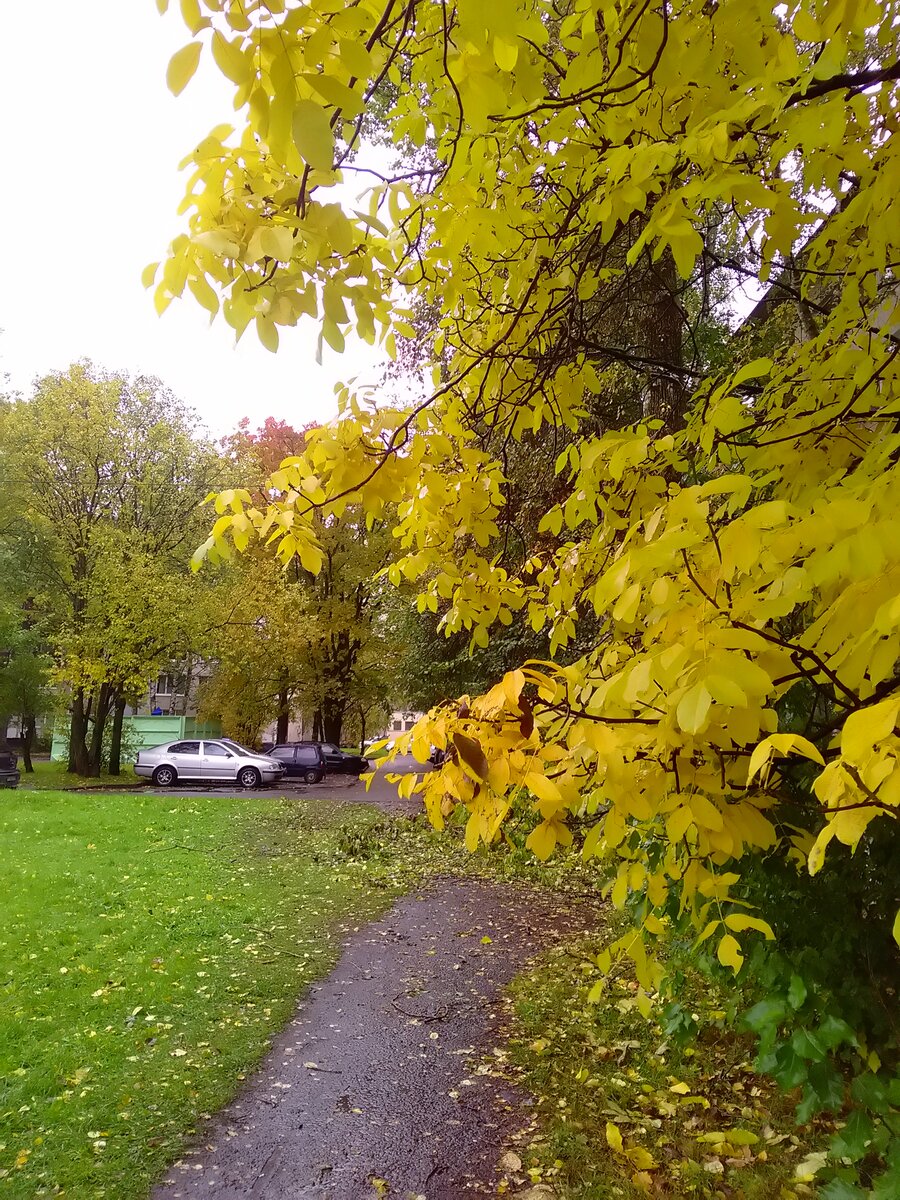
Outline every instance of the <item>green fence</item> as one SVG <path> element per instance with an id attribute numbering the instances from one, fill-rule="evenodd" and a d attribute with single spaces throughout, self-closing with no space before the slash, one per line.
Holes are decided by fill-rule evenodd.
<path id="1" fill-rule="evenodd" d="M 135 716 L 125 718 L 123 722 L 123 744 L 135 750 L 149 748 L 182 738 L 216 738 L 222 735 L 220 722 L 202 722 L 193 717 L 170 716 Z M 68 729 L 64 728 L 54 732 L 51 750 L 51 761 L 65 761 L 68 756 Z"/>

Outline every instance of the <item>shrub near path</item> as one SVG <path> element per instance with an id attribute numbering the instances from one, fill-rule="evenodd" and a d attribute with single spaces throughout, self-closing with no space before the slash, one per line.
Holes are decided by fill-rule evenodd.
<path id="1" fill-rule="evenodd" d="M 102 795 L 20 792 L 5 797 L 0 827 L 0 963 L 4 993 L 0 1011 L 0 1194 L 21 1197 L 57 1194 L 133 1198 L 142 1194 L 201 1116 L 221 1106 L 293 1010 L 297 995 L 309 981 L 323 974 L 338 955 L 338 934 L 381 911 L 402 888 L 380 863 L 362 863 L 353 848 L 376 818 L 366 809 L 337 810 L 261 797 Z"/>
<path id="2" fill-rule="evenodd" d="M 732 999 L 699 971 L 684 975 L 678 1001 L 641 1015 L 637 981 L 626 973 L 612 978 L 602 998 L 594 1002 L 590 994 L 597 978 L 595 960 L 602 943 L 595 938 L 549 951 L 533 970 L 516 978 L 507 995 L 509 1041 L 506 1049 L 514 1077 L 537 1097 L 537 1123 L 520 1145 L 522 1169 L 535 1182 L 551 1183 L 562 1200 L 639 1200 L 647 1196 L 704 1200 L 795 1200 L 819 1194 L 809 1183 L 836 1122 L 824 1116 L 804 1125 L 795 1125 L 793 1109 L 798 1095 L 781 1095 L 771 1079 L 755 1072 L 753 1039 L 728 1027 L 725 1008 Z M 822 1192 L 836 1200 L 851 1200 L 855 1192 Z"/>

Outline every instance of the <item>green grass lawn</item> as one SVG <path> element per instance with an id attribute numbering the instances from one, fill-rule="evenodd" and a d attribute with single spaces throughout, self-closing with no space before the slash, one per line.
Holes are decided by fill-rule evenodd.
<path id="1" fill-rule="evenodd" d="M 126 787 L 145 782 L 134 774 L 130 763 L 123 763 L 120 776 L 102 775 L 98 778 L 87 778 L 70 773 L 66 769 L 66 763 L 58 761 L 35 760 L 33 773 L 26 773 L 20 757 L 19 764 L 21 775 L 20 787 L 30 790 L 35 789 L 44 790 L 74 787 L 78 788 L 91 787 L 99 784 Z"/>
<path id="2" fill-rule="evenodd" d="M 251 795 L 239 798 L 29 792 L 18 790 L 0 796 L 0 966 L 4 990 L 0 1010 L 0 1194 L 22 1198 L 63 1193 L 70 1197 L 139 1198 L 179 1149 L 199 1118 L 224 1104 L 267 1045 L 267 1036 L 284 1024 L 305 984 L 326 971 L 336 955 L 339 930 L 379 913 L 401 889 L 391 868 L 370 852 L 380 818 L 366 807 L 334 808 Z"/>

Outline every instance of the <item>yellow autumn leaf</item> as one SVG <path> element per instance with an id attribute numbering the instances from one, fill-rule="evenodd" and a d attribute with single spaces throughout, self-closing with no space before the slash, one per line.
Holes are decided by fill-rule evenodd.
<path id="1" fill-rule="evenodd" d="M 294 107 L 292 121 L 292 131 L 294 143 L 302 159 L 312 168 L 323 170 L 330 170 L 333 164 L 334 148 L 334 137 L 326 110 L 312 100 L 300 100 Z"/>
<path id="2" fill-rule="evenodd" d="M 748 696 L 735 680 L 727 676 L 719 674 L 711 674 L 705 677 L 704 684 L 715 702 L 723 705 L 746 706 L 748 702 Z"/>
<path id="3" fill-rule="evenodd" d="M 625 1153 L 627 1157 L 636 1168 L 641 1171 L 646 1171 L 654 1169 L 657 1165 L 651 1154 L 644 1148 L 635 1146 L 627 1149 Z"/>
<path id="4" fill-rule="evenodd" d="M 764 920 L 745 914 L 730 914 L 724 918 L 726 926 L 738 933 L 751 929 L 762 932 L 767 940 L 773 940 L 775 935 L 770 925 Z"/>
<path id="5" fill-rule="evenodd" d="M 253 59 L 241 47 L 238 41 L 229 42 L 218 30 L 214 30 L 212 37 L 211 48 L 214 61 L 223 74 L 234 83 L 240 85 L 246 83 L 253 70 Z"/>
<path id="6" fill-rule="evenodd" d="M 542 861 L 546 861 L 552 854 L 557 842 L 556 828 L 553 821 L 543 821 L 533 829 L 526 839 L 526 847 Z"/>
<path id="7" fill-rule="evenodd" d="M 219 308 L 219 298 L 204 276 L 188 278 L 188 288 L 200 304 L 212 314 L 217 313 Z"/>
<path id="8" fill-rule="evenodd" d="M 716 831 L 723 829 L 723 817 L 721 811 L 708 799 L 703 794 L 698 792 L 691 797 L 687 807 L 696 823 L 708 829 Z"/>
<path id="9" fill-rule="evenodd" d="M 531 771 L 524 777 L 523 783 L 539 800 L 563 806 L 563 798 L 559 788 L 554 781 L 535 771 Z"/>
<path id="10" fill-rule="evenodd" d="M 721 964 L 731 968 L 736 976 L 739 971 L 744 960 L 738 941 L 731 934 L 725 934 L 718 943 L 717 956 Z"/>
<path id="11" fill-rule="evenodd" d="M 504 693 L 510 705 L 514 706 L 518 704 L 519 697 L 526 682 L 524 674 L 521 670 L 516 670 L 508 672 L 503 676 L 502 685 Z"/>
<path id="12" fill-rule="evenodd" d="M 278 330 L 271 317 L 263 314 L 259 314 L 256 319 L 256 328 L 259 339 L 263 346 L 272 353 L 276 353 L 279 345 L 279 335 Z"/>
<path id="13" fill-rule="evenodd" d="M 498 67 L 505 72 L 511 72 L 515 67 L 518 57 L 518 45 L 516 41 L 507 39 L 496 35 L 493 40 L 493 49 L 494 59 Z"/>
<path id="14" fill-rule="evenodd" d="M 169 62 L 166 75 L 167 85 L 174 95 L 179 95 L 196 72 L 199 63 L 202 47 L 201 42 L 191 42 L 175 53 Z"/>
<path id="15" fill-rule="evenodd" d="M 894 732 L 900 710 L 900 698 L 895 697 L 851 714 L 845 721 L 841 733 L 841 755 L 857 763 L 870 752 L 873 746 L 882 742 Z"/>
<path id="16" fill-rule="evenodd" d="M 488 771 L 488 781 L 492 789 L 499 795 L 504 795 L 509 787 L 510 779 L 510 769 L 508 757 L 503 756 L 490 760 Z"/>
<path id="17" fill-rule="evenodd" d="M 699 732 L 705 725 L 711 704 L 712 698 L 704 683 L 697 683 L 688 690 L 677 705 L 676 715 L 679 725 L 685 732 L 694 734 Z"/>
<path id="18" fill-rule="evenodd" d="M 684 806 L 680 806 L 666 819 L 666 834 L 669 841 L 674 844 L 683 838 L 694 819 L 691 808 Z"/>
<path id="19" fill-rule="evenodd" d="M 816 875 L 824 863 L 827 846 L 834 836 L 835 832 L 833 824 L 829 821 L 820 832 L 808 853 L 807 864 L 809 875 Z"/>
<path id="20" fill-rule="evenodd" d="M 766 766 L 775 754 L 784 755 L 796 753 L 808 758 L 824 766 L 824 759 L 816 746 L 803 736 L 795 734 L 774 734 L 759 743 L 754 749 L 748 767 L 748 783 Z"/>

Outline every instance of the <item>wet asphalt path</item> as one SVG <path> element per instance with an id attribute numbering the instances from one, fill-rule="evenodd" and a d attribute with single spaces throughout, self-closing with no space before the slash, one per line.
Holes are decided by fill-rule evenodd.
<path id="1" fill-rule="evenodd" d="M 527 1098 L 485 1069 L 498 1019 L 498 993 L 532 956 L 569 930 L 574 922 L 561 899 L 515 886 L 484 881 L 440 879 L 424 891 L 400 899 L 385 917 L 350 937 L 337 967 L 324 981 L 314 985 L 255 1076 L 245 1086 L 236 1100 L 205 1126 L 200 1140 L 154 1190 L 152 1200 L 205 1197 L 274 1200 L 368 1200 L 384 1194 L 395 1200 L 457 1200 L 472 1195 L 496 1194 L 497 1163 L 509 1136 L 527 1120 Z"/>

